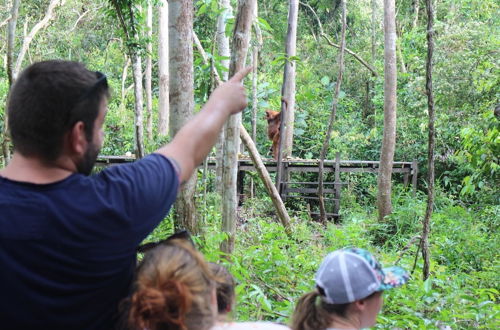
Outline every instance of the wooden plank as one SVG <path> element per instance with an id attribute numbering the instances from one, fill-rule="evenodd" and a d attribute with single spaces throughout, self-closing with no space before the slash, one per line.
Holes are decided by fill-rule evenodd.
<path id="1" fill-rule="evenodd" d="M 283 195 L 286 196 L 288 198 L 297 198 L 313 200 L 319 200 L 319 197 L 315 196 L 299 195 Z M 334 198 L 324 198 L 324 200 L 329 201 L 336 201 L 336 199 Z"/>
<path id="2" fill-rule="evenodd" d="M 335 213 L 326 213 L 326 216 L 333 217 L 339 217 L 339 214 Z M 311 215 L 320 215 L 319 212 L 310 212 Z"/>
<path id="3" fill-rule="evenodd" d="M 317 194 L 318 190 L 317 188 L 289 188 L 284 192 L 287 193 L 293 192 L 298 193 L 306 193 Z M 333 189 L 324 189 L 324 193 L 331 193 L 331 194 L 335 193 L 335 190 Z"/>

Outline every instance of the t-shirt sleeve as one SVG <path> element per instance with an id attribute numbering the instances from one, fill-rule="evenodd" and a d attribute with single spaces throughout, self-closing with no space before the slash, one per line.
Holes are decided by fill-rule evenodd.
<path id="1" fill-rule="evenodd" d="M 152 154 L 131 164 L 112 166 L 104 170 L 95 176 L 96 192 L 103 203 L 113 210 L 110 216 L 117 230 L 125 234 L 130 234 L 131 244 L 139 244 L 165 217 L 175 200 L 179 185 L 178 174 L 172 161 L 160 154 Z"/>

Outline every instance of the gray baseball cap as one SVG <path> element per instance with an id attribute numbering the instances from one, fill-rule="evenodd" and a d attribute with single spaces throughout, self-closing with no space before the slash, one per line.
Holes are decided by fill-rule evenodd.
<path id="1" fill-rule="evenodd" d="M 409 275 L 403 268 L 395 266 L 384 269 L 369 251 L 358 248 L 348 248 L 335 251 L 329 254 L 325 257 L 316 274 L 315 280 L 317 286 L 323 289 L 325 302 L 332 304 L 339 304 L 350 303 L 367 297 L 373 293 L 401 286 L 408 281 Z"/>

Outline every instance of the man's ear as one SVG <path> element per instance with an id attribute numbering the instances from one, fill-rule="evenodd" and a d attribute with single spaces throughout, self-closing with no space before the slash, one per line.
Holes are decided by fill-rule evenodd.
<path id="1" fill-rule="evenodd" d="M 80 155 L 84 154 L 87 148 L 88 142 L 86 138 L 85 125 L 82 121 L 78 121 L 78 122 L 74 124 L 69 133 L 69 146 L 70 152 Z"/>

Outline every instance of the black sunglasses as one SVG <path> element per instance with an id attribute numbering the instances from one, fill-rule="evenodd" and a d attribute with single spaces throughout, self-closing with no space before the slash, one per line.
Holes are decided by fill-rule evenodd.
<path id="1" fill-rule="evenodd" d="M 97 80 L 91 87 L 87 89 L 85 93 L 79 98 L 79 102 L 82 101 L 87 98 L 100 88 L 102 86 L 103 86 L 107 89 L 108 88 L 108 84 L 106 75 L 101 72 L 97 71 L 95 73 Z"/>
<path id="2" fill-rule="evenodd" d="M 182 230 L 175 233 L 163 240 L 156 242 L 154 242 L 146 243 L 137 247 L 137 252 L 140 253 L 144 253 L 160 245 L 164 244 L 168 244 L 168 242 L 173 240 L 176 239 L 180 239 L 184 240 L 188 242 L 194 247 L 195 247 L 195 243 L 192 239 L 191 234 L 186 230 Z"/>

